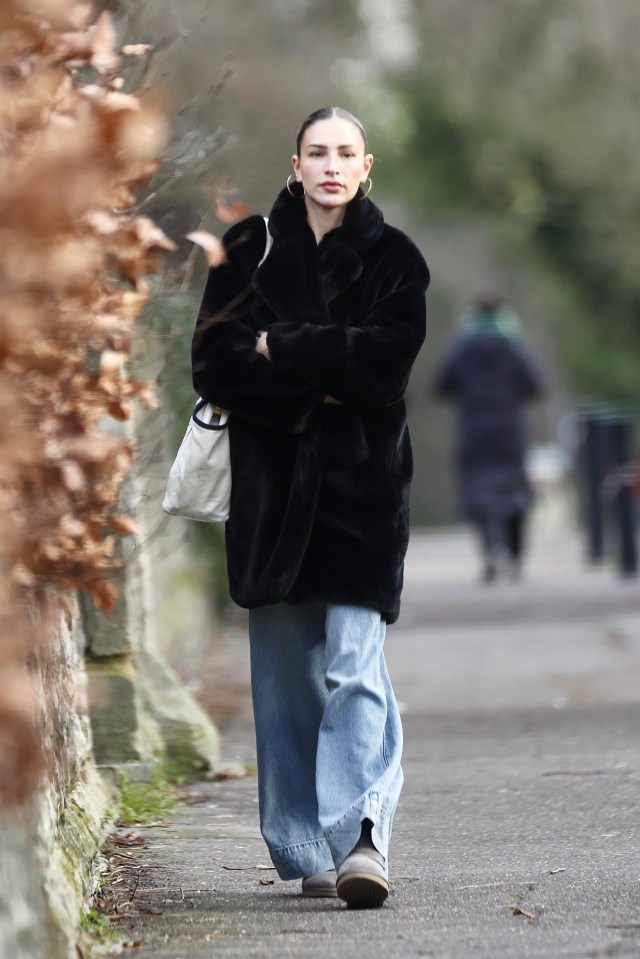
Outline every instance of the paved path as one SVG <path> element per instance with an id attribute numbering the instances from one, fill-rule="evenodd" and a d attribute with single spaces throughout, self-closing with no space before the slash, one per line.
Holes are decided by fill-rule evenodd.
<path id="1" fill-rule="evenodd" d="M 338 901 L 303 901 L 297 883 L 281 883 L 271 869 L 257 826 L 256 784 L 253 776 L 193 786 L 192 803 L 167 826 L 138 830 L 147 843 L 139 849 L 117 848 L 123 868 L 117 926 L 135 945 L 124 954 L 155 959 L 264 959 L 268 957 L 406 959 L 587 959 L 640 957 L 640 582 L 620 580 L 611 569 L 585 569 L 576 538 L 540 533 L 533 541 L 527 574 L 522 583 L 500 582 L 486 588 L 477 582 L 476 558 L 465 530 L 414 536 L 409 557 L 402 618 L 388 634 L 387 656 L 404 717 L 406 784 L 396 822 L 392 851 L 392 894 L 382 911 L 350 912 Z M 227 759 L 252 762 L 254 756 L 248 698 L 240 683 L 238 709 L 225 731 Z M 236 632 L 218 654 L 236 659 L 238 676 L 246 678 L 246 643 Z"/>

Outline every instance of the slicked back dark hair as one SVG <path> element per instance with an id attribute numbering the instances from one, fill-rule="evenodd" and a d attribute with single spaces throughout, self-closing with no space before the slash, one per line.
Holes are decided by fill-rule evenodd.
<path id="1" fill-rule="evenodd" d="M 364 141 L 365 153 L 367 152 L 368 146 L 367 134 L 363 125 L 352 113 L 340 107 L 323 107 L 310 114 L 302 123 L 296 137 L 296 152 L 298 156 L 300 155 L 302 140 L 307 129 L 317 122 L 334 117 L 338 117 L 348 121 L 357 127 Z"/>

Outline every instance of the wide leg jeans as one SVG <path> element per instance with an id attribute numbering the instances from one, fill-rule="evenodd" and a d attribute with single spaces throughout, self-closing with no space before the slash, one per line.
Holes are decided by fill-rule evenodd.
<path id="1" fill-rule="evenodd" d="M 250 611 L 251 678 L 256 733 L 261 830 L 281 879 L 295 879 L 340 866 L 359 839 L 363 819 L 371 820 L 373 843 L 387 861 L 392 823 L 403 780 L 401 765 L 402 727 L 383 652 L 386 624 L 378 612 L 366 607 L 321 603 L 295 605 L 280 603 Z"/>

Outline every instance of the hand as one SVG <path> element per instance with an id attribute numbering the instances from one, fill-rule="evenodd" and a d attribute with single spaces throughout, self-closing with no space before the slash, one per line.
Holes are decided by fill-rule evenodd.
<path id="1" fill-rule="evenodd" d="M 269 349 L 267 343 L 267 335 L 268 335 L 266 331 L 259 331 L 256 342 L 255 348 L 258 353 L 268 359 L 270 359 Z"/>

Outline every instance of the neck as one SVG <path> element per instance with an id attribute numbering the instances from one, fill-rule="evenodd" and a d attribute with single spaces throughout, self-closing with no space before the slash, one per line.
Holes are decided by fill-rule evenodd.
<path id="1" fill-rule="evenodd" d="M 346 208 L 343 206 L 336 208 L 325 208 L 309 202 L 305 197 L 305 202 L 307 210 L 307 220 L 318 244 L 320 243 L 325 234 L 340 226 L 344 219 Z"/>

